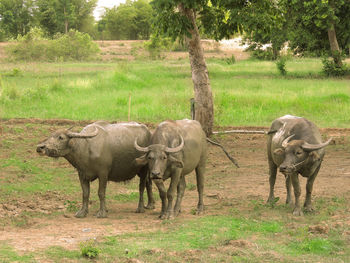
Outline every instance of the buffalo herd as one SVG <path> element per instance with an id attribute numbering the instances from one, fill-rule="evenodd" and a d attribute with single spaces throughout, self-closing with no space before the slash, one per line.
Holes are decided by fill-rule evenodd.
<path id="1" fill-rule="evenodd" d="M 95 122 L 85 127 L 78 133 L 68 129 L 58 130 L 37 145 L 37 153 L 55 158 L 63 157 L 78 171 L 82 192 L 82 206 L 75 216 L 80 218 L 87 217 L 90 191 L 90 183 L 97 178 L 99 183 L 98 192 L 100 207 L 96 217 L 107 217 L 107 211 L 105 201 L 106 186 L 108 181 L 120 182 L 130 180 L 136 175 L 140 176 L 139 189 L 139 201 L 136 212 L 141 213 L 148 209 L 154 209 L 155 203 L 152 192 L 152 181 L 157 185 L 162 204 L 159 219 L 171 219 L 177 216 L 181 211 L 181 204 L 186 186 L 186 175 L 195 170 L 197 185 L 198 197 L 197 214 L 203 213 L 204 208 L 203 199 L 204 175 L 207 156 L 207 138 L 198 121 L 185 119 L 174 121 L 165 121 L 159 124 L 152 133 L 145 125 L 134 122 L 112 124 L 102 121 Z M 311 196 L 314 181 L 318 173 L 325 154 L 324 148 L 332 141 L 322 142 L 321 134 L 315 124 L 304 118 L 287 115 L 274 120 L 267 134 L 267 154 L 268 158 L 270 191 L 267 203 L 275 203 L 274 191 L 277 169 L 285 176 L 287 193 L 286 204 L 292 203 L 291 188 L 293 185 L 295 200 L 293 215 L 299 216 L 303 214 L 299 200 L 301 192 L 298 176 L 307 177 L 304 211 L 312 211 Z M 143 194 L 146 187 L 148 199 L 147 207 L 144 203 Z M 170 177 L 170 183 L 167 190 L 164 181 Z"/>

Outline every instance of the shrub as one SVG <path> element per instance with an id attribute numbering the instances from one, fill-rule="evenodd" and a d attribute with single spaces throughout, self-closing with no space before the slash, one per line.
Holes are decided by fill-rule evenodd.
<path id="1" fill-rule="evenodd" d="M 17 61 L 70 61 L 79 60 L 77 61 L 87 60 L 91 58 L 99 52 L 98 44 L 94 43 L 88 34 L 79 32 L 74 30 L 69 31 L 69 33 L 64 35 L 57 35 L 55 39 L 51 40 L 45 39 L 43 33 L 40 29 L 34 28 L 26 35 L 18 38 L 15 44 L 8 47 L 6 51 L 11 59 Z"/>
<path id="2" fill-rule="evenodd" d="M 150 40 L 145 42 L 144 45 L 145 49 L 149 52 L 149 55 L 151 59 L 159 59 L 163 58 L 162 56 L 162 52 L 167 51 L 171 49 L 171 39 L 169 38 L 163 38 L 159 36 L 155 35 L 152 35 Z"/>
<path id="3" fill-rule="evenodd" d="M 100 253 L 100 249 L 96 247 L 95 241 L 93 240 L 90 240 L 80 243 L 81 255 L 90 259 L 96 258 L 99 254 Z"/>
<path id="4" fill-rule="evenodd" d="M 286 65 L 287 58 L 283 56 L 279 58 L 276 62 L 276 64 L 277 68 L 281 75 L 285 76 L 287 74 Z"/>
<path id="5" fill-rule="evenodd" d="M 232 57 L 226 58 L 225 57 L 225 62 L 229 65 L 235 64 L 236 60 L 234 55 L 230 56 Z"/>
<path id="6" fill-rule="evenodd" d="M 338 77 L 343 76 L 347 74 L 349 74 L 349 70 L 346 64 L 342 62 L 342 66 L 337 65 L 332 59 L 331 61 L 328 57 L 324 57 L 322 58 L 323 70 L 322 68 L 323 73 L 329 77 Z"/>

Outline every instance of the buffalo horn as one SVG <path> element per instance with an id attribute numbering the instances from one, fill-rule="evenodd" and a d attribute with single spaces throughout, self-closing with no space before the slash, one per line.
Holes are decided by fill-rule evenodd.
<path id="1" fill-rule="evenodd" d="M 180 145 L 174 148 L 165 147 L 167 148 L 165 148 L 165 152 L 170 153 L 175 153 L 181 151 L 184 146 L 184 140 L 182 136 L 180 134 L 181 141 Z"/>
<path id="2" fill-rule="evenodd" d="M 287 147 L 287 145 L 291 138 L 295 136 L 295 134 L 294 134 L 290 136 L 285 139 L 284 140 L 282 143 L 282 147 L 285 148 Z"/>
<path id="3" fill-rule="evenodd" d="M 310 144 L 306 142 L 305 141 L 301 147 L 303 147 L 301 148 L 307 151 L 312 151 L 320 149 L 328 145 L 332 140 L 332 138 L 329 139 L 329 140 L 323 143 L 317 144 Z"/>
<path id="4" fill-rule="evenodd" d="M 138 151 L 143 152 L 148 152 L 149 151 L 149 147 L 143 147 L 139 146 L 137 142 L 138 138 L 136 138 L 134 144 L 135 147 Z"/>
<path id="5" fill-rule="evenodd" d="M 94 125 L 95 131 L 89 133 L 83 134 L 69 131 L 68 129 L 67 133 L 67 136 L 71 138 L 89 138 L 94 137 L 98 134 L 99 130 Z"/>

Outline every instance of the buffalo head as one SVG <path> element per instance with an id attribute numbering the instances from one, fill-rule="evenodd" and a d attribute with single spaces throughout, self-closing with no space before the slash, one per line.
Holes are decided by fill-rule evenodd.
<path id="1" fill-rule="evenodd" d="M 180 135 L 181 139 L 181 143 L 177 147 L 171 148 L 161 144 L 154 144 L 147 147 L 143 147 L 139 146 L 136 139 L 134 144 L 136 149 L 141 152 L 145 153 L 144 155 L 136 159 L 136 163 L 144 165 L 148 164 L 151 179 L 162 179 L 164 173 L 166 169 L 169 165 L 175 165 L 176 167 L 183 168 L 183 162 L 175 158 L 171 153 L 176 153 L 182 150 L 184 146 L 184 140 Z"/>
<path id="2" fill-rule="evenodd" d="M 98 133 L 98 129 L 94 126 L 95 130 L 91 132 L 82 134 L 81 133 L 77 133 L 70 131 L 72 129 L 59 130 L 55 132 L 48 138 L 41 142 L 37 145 L 37 152 L 41 155 L 46 155 L 50 157 L 62 157 L 68 154 L 70 151 L 69 143 L 70 139 L 75 138 L 91 138 L 97 135 Z"/>
<path id="3" fill-rule="evenodd" d="M 280 167 L 280 172 L 287 174 L 294 173 L 296 172 L 307 163 L 313 163 L 320 160 L 320 155 L 315 151 L 327 146 L 331 141 L 333 139 L 329 139 L 327 142 L 318 144 L 310 144 L 302 140 L 294 140 L 290 141 L 294 136 L 293 134 L 285 139 L 282 143 L 282 148 L 277 148 L 274 152 L 275 155 L 284 155 L 284 160 Z"/>

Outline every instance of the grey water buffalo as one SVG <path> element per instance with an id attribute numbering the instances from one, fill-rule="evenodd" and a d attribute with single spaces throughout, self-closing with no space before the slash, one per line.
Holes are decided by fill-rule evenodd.
<path id="1" fill-rule="evenodd" d="M 270 192 L 268 202 L 275 203 L 274 191 L 277 169 L 279 167 L 280 172 L 285 175 L 286 181 L 287 196 L 286 201 L 287 205 L 291 203 L 291 185 L 293 185 L 295 198 L 295 204 L 293 214 L 298 216 L 303 214 L 300 205 L 299 199 L 301 192 L 298 174 L 307 178 L 306 189 L 306 197 L 304 207 L 305 211 L 312 211 L 311 198 L 313 184 L 318 173 L 325 154 L 324 148 L 331 142 L 331 138 L 326 142 L 322 143 L 322 139 L 319 130 L 314 123 L 304 118 L 288 115 L 275 119 L 272 124 L 268 133 L 267 151 L 270 175 L 269 181 L 270 185 Z"/>
<path id="2" fill-rule="evenodd" d="M 132 179 L 136 174 L 140 177 L 139 192 L 139 203 L 136 212 L 144 212 L 144 206 L 143 193 L 146 185 L 147 186 L 148 202 L 147 208 L 154 208 L 151 180 L 147 180 L 147 166 L 136 164 L 135 159 L 141 155 L 134 147 L 135 138 L 138 138 L 138 142 L 142 145 L 148 145 L 151 137 L 150 133 L 146 126 L 136 123 L 126 123 L 110 124 L 103 121 L 99 121 L 84 127 L 80 133 L 73 132 L 69 129 L 64 129 L 56 131 L 48 138 L 37 145 L 37 152 L 42 155 L 46 155 L 50 157 L 63 157 L 72 165 L 77 169 L 83 194 L 82 195 L 82 208 L 74 215 L 79 218 L 85 217 L 88 213 L 88 206 L 90 190 L 90 182 L 99 179 L 98 195 L 100 200 L 100 208 L 96 216 L 102 218 L 107 216 L 107 211 L 105 203 L 105 196 L 107 181 L 111 181 L 118 182 Z"/>
<path id="3" fill-rule="evenodd" d="M 197 188 L 199 197 L 197 208 L 197 213 L 201 213 L 204 209 L 203 200 L 204 177 L 207 149 L 206 136 L 199 122 L 192 120 L 179 120 L 175 121 L 165 121 L 159 124 L 152 136 L 149 147 L 141 147 L 139 139 L 135 140 L 135 148 L 139 151 L 145 154 L 138 158 L 137 162 L 143 165 L 148 164 L 150 178 L 155 182 L 158 188 L 162 204 L 160 219 L 170 219 L 177 216 L 181 210 L 181 204 L 186 185 L 185 176 L 194 170 L 196 171 Z M 170 185 L 166 191 L 163 181 L 171 177 Z M 177 197 L 175 205 L 173 206 L 175 191 L 177 191 Z"/>

